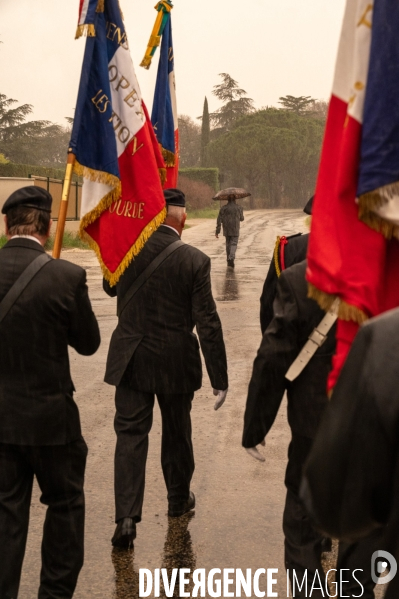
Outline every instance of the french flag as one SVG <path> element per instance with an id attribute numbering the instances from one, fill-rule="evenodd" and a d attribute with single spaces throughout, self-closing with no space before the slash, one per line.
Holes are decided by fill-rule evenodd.
<path id="1" fill-rule="evenodd" d="M 167 169 L 167 178 L 163 188 L 173 188 L 177 187 L 179 159 L 179 141 L 175 78 L 174 65 L 174 54 L 172 36 L 171 12 L 167 14 L 167 20 L 162 37 L 161 47 L 151 120 L 155 131 L 156 136 L 160 145 Z"/>
<path id="2" fill-rule="evenodd" d="M 399 179 L 399 111 L 397 98 L 399 93 L 399 13 L 397 3 L 393 0 L 347 0 L 316 188 L 309 245 L 307 275 L 310 295 L 325 309 L 329 309 L 336 297 L 341 298 L 337 331 L 337 350 L 329 380 L 329 389 L 334 386 L 359 325 L 370 317 L 399 305 L 399 244 L 393 236 L 399 223 L 399 193 L 396 193 Z"/>
<path id="3" fill-rule="evenodd" d="M 95 28 L 94 24 L 95 16 L 95 12 L 104 12 L 104 0 L 80 0 L 78 24 L 75 39 L 77 39 L 83 35 L 86 35 L 91 37 L 95 36 Z"/>
<path id="4" fill-rule="evenodd" d="M 103 12 L 97 10 L 97 1 L 91 0 L 95 6 L 94 17 L 95 36 L 87 38 L 77 103 L 69 151 L 75 155 L 74 171 L 83 177 L 80 233 L 97 253 L 104 276 L 114 286 L 132 259 L 138 254 L 149 237 L 165 219 L 165 206 L 160 175 L 165 175 L 165 165 L 138 84 L 130 54 L 128 41 L 119 6 L 118 0 L 105 0 Z M 89 2 L 88 11 L 93 7 Z"/>

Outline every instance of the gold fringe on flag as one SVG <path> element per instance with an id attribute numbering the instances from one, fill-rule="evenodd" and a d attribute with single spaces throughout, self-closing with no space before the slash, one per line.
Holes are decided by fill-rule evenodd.
<path id="1" fill-rule="evenodd" d="M 174 167 L 176 162 L 176 158 L 175 153 L 163 148 L 161 144 L 159 144 L 166 166 L 167 167 Z"/>
<path id="2" fill-rule="evenodd" d="M 278 236 L 275 244 L 274 253 L 273 255 L 274 259 L 274 263 L 276 271 L 278 277 L 280 277 L 281 273 L 281 271 L 279 263 L 278 254 L 280 246 L 280 236 Z"/>
<path id="3" fill-rule="evenodd" d="M 100 263 L 104 278 L 108 281 L 111 286 L 115 286 L 120 277 L 132 260 L 143 248 L 146 242 L 152 234 L 164 221 L 166 217 L 166 207 L 148 223 L 121 262 L 116 271 L 112 273 L 104 264 L 99 246 L 94 240 L 84 229 L 100 217 L 102 213 L 106 210 L 116 201 L 120 199 L 121 193 L 121 183 L 118 177 L 104 172 L 95 170 L 84 166 L 75 160 L 74 167 L 74 171 L 77 175 L 88 179 L 92 181 L 106 184 L 114 188 L 100 200 L 98 205 L 81 219 L 79 230 L 79 236 L 83 240 L 94 250 Z"/>
<path id="4" fill-rule="evenodd" d="M 367 321 L 368 317 L 364 311 L 346 302 L 341 300 L 338 309 L 338 318 L 342 320 L 355 322 L 360 325 Z M 308 282 L 308 297 L 314 299 L 325 312 L 329 311 L 337 296 L 321 291 L 312 284 Z"/>
<path id="5" fill-rule="evenodd" d="M 104 0 L 98 0 L 97 7 L 96 6 L 96 11 L 97 13 L 101 13 L 104 12 L 105 7 L 104 6 Z"/>
<path id="6" fill-rule="evenodd" d="M 75 39 L 78 39 L 83 36 L 91 37 L 95 37 L 96 35 L 95 28 L 94 24 L 85 24 L 83 25 L 78 25 L 75 36 Z"/>
<path id="7" fill-rule="evenodd" d="M 166 168 L 160 168 L 158 169 L 161 181 L 162 187 L 165 183 L 167 178 L 167 172 Z"/>
<path id="8" fill-rule="evenodd" d="M 359 197 L 359 219 L 373 229 L 382 234 L 385 238 L 390 239 L 394 236 L 399 237 L 399 226 L 379 216 L 375 211 L 381 208 L 394 197 L 398 197 L 398 208 L 399 206 L 399 182 L 395 182 L 368 193 L 364 194 Z"/>
<path id="9" fill-rule="evenodd" d="M 119 198 L 121 191 L 121 186 L 119 178 L 114 175 L 104 172 L 95 170 L 88 167 L 82 165 L 75 159 L 74 166 L 74 171 L 78 176 L 86 178 L 90 180 L 90 181 L 103 183 L 111 187 L 115 187 L 113 191 L 118 191 L 119 196 L 112 200 L 102 211 L 106 209 L 115 201 Z M 98 216 L 97 214 L 91 221 L 85 224 L 85 226 L 92 223 Z M 97 208 L 98 208 L 109 194 L 106 195 L 101 201 Z M 90 214 L 95 211 L 93 211 L 84 216 L 85 219 Z"/>
<path id="10" fill-rule="evenodd" d="M 106 266 L 103 261 L 100 249 L 97 243 L 83 230 L 81 225 L 79 233 L 80 237 L 94 250 L 100 263 L 101 268 L 104 278 L 109 282 L 110 286 L 115 286 L 126 269 L 132 261 L 134 257 L 138 255 L 151 235 L 155 232 L 164 221 L 166 217 L 166 208 L 163 208 L 161 212 L 153 218 L 140 234 L 136 241 L 127 253 L 118 267 L 115 272 L 112 273 Z"/>

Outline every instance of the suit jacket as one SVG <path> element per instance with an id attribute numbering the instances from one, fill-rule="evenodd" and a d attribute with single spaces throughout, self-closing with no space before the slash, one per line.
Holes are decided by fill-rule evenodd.
<path id="1" fill-rule="evenodd" d="M 361 327 L 354 341 L 333 393 L 332 398 L 322 422 L 306 467 L 303 493 L 310 508 L 321 527 L 335 537 L 353 539 L 360 538 L 387 521 L 393 505 L 397 513 L 399 497 L 395 488 L 398 484 L 399 432 L 399 371 L 398 367 L 399 345 L 399 310 L 395 309 L 371 320 Z"/>
<path id="2" fill-rule="evenodd" d="M 50 260 L 39 272 L 25 289 L 0 325 L 0 443 L 31 445 L 55 445 L 64 444 L 80 437 L 81 433 L 78 409 L 73 400 L 74 389 L 69 368 L 68 345 L 74 347 L 78 353 L 85 355 L 94 354 L 100 343 L 100 336 L 97 322 L 91 308 L 86 282 L 86 273 L 82 268 L 63 260 Z M 0 252 L 0 302 L 27 266 L 45 250 L 35 241 L 22 238 L 10 239 Z"/>
<path id="3" fill-rule="evenodd" d="M 272 426 L 280 406 L 285 390 L 288 396 L 288 418 L 293 434 L 314 438 L 323 412 L 327 404 L 326 383 L 335 346 L 335 329 L 331 329 L 325 342 L 319 349 L 297 379 L 291 383 L 285 377 L 286 372 L 305 344 L 311 332 L 321 321 L 325 314 L 314 300 L 307 297 L 306 260 L 285 270 L 279 278 L 274 306 L 274 317 L 264 335 L 253 366 L 253 371 L 249 386 L 244 420 L 243 447 L 253 447 L 262 441 Z"/>
<path id="4" fill-rule="evenodd" d="M 393 554 L 399 564 L 399 371 L 398 367 L 399 345 L 399 310 L 395 309 L 369 321 L 361 327 L 355 339 L 334 390 L 331 401 L 324 416 L 305 469 L 302 487 L 302 496 L 309 512 L 321 529 L 339 539 L 358 540 L 386 523 L 385 546 L 380 548 Z M 399 577 L 398 573 L 387 589 L 386 599 L 396 599 L 399 595 Z"/>
<path id="5" fill-rule="evenodd" d="M 278 278 L 274 260 L 272 257 L 260 300 L 260 320 L 262 335 L 263 335 L 270 323 L 273 317 L 273 304 L 276 294 Z M 309 234 L 298 234 L 286 238 L 288 242 L 284 247 L 285 267 L 288 268 L 306 259 Z"/>
<path id="6" fill-rule="evenodd" d="M 240 222 L 244 221 L 243 208 L 234 202 L 228 202 L 226 205 L 222 206 L 219 212 L 217 219 L 216 234 L 218 235 L 220 232 L 222 224 L 223 226 L 223 236 L 239 236 L 240 230 Z"/>
<path id="7" fill-rule="evenodd" d="M 135 390 L 158 393 L 187 393 L 200 389 L 202 382 L 202 371 L 198 340 L 192 329 L 196 326 L 212 387 L 225 390 L 228 385 L 226 356 L 221 324 L 211 290 L 210 269 L 210 259 L 199 250 L 185 243 L 167 258 L 140 289 L 123 311 L 112 337 L 108 355 L 105 382 L 118 386 L 123 377 Z M 161 251 L 179 238 L 177 231 L 162 225 L 150 238 L 141 252 L 131 263 L 124 273 L 116 287 L 112 288 L 104 281 L 104 290 L 111 295 L 117 295 L 119 302 L 138 276 Z"/>

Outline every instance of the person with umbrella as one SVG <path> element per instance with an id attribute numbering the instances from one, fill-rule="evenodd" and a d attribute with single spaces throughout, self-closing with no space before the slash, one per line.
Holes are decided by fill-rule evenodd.
<path id="1" fill-rule="evenodd" d="M 236 200 L 252 195 L 243 189 L 235 188 L 228 188 L 219 192 L 214 196 L 213 200 L 227 200 L 227 204 L 221 207 L 218 215 L 215 235 L 218 240 L 222 225 L 223 227 L 223 234 L 226 239 L 226 247 L 227 263 L 229 267 L 234 268 L 235 257 L 238 243 L 240 228 L 240 222 L 244 221 L 243 208 L 236 204 Z"/>

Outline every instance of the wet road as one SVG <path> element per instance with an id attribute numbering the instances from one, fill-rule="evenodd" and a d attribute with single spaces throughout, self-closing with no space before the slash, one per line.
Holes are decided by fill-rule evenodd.
<path id="1" fill-rule="evenodd" d="M 86 267 L 93 306 L 100 323 L 103 344 L 94 357 L 80 357 L 71 350 L 71 363 L 84 436 L 89 447 L 86 477 L 86 496 L 87 508 L 85 562 L 75 595 L 76 599 L 119 599 L 138 596 L 138 572 L 139 568 L 226 568 L 278 568 L 276 591 L 282 597 L 287 595 L 283 558 L 282 513 L 285 493 L 283 484 L 287 448 L 290 436 L 284 409 L 280 413 L 267 441 L 265 464 L 255 462 L 241 447 L 242 421 L 248 383 L 254 358 L 260 341 L 259 298 L 277 235 L 306 231 L 302 211 L 246 211 L 238 247 L 235 271 L 227 270 L 223 237 L 214 239 L 214 220 L 202 221 L 184 232 L 183 239 L 211 255 L 213 288 L 223 326 L 229 365 L 230 387 L 225 405 L 216 413 L 213 409 L 214 400 L 209 381 L 205 376 L 203 388 L 196 394 L 192 409 L 193 434 L 196 468 L 192 484 L 197 500 L 195 514 L 177 519 L 168 519 L 166 493 L 160 463 L 160 415 L 157 406 L 150 440 L 143 519 L 139 526 L 134 552 L 112 552 L 110 540 L 114 529 L 113 470 L 114 433 L 113 428 L 113 388 L 102 382 L 109 339 L 116 324 L 115 301 L 104 294 L 101 287 L 101 275 L 95 256 L 89 251 L 66 251 L 62 257 Z M 39 490 L 35 488 L 32 503 L 29 535 L 19 599 L 31 599 L 36 596 L 40 569 L 40 543 L 45 509 L 39 502 Z"/>

